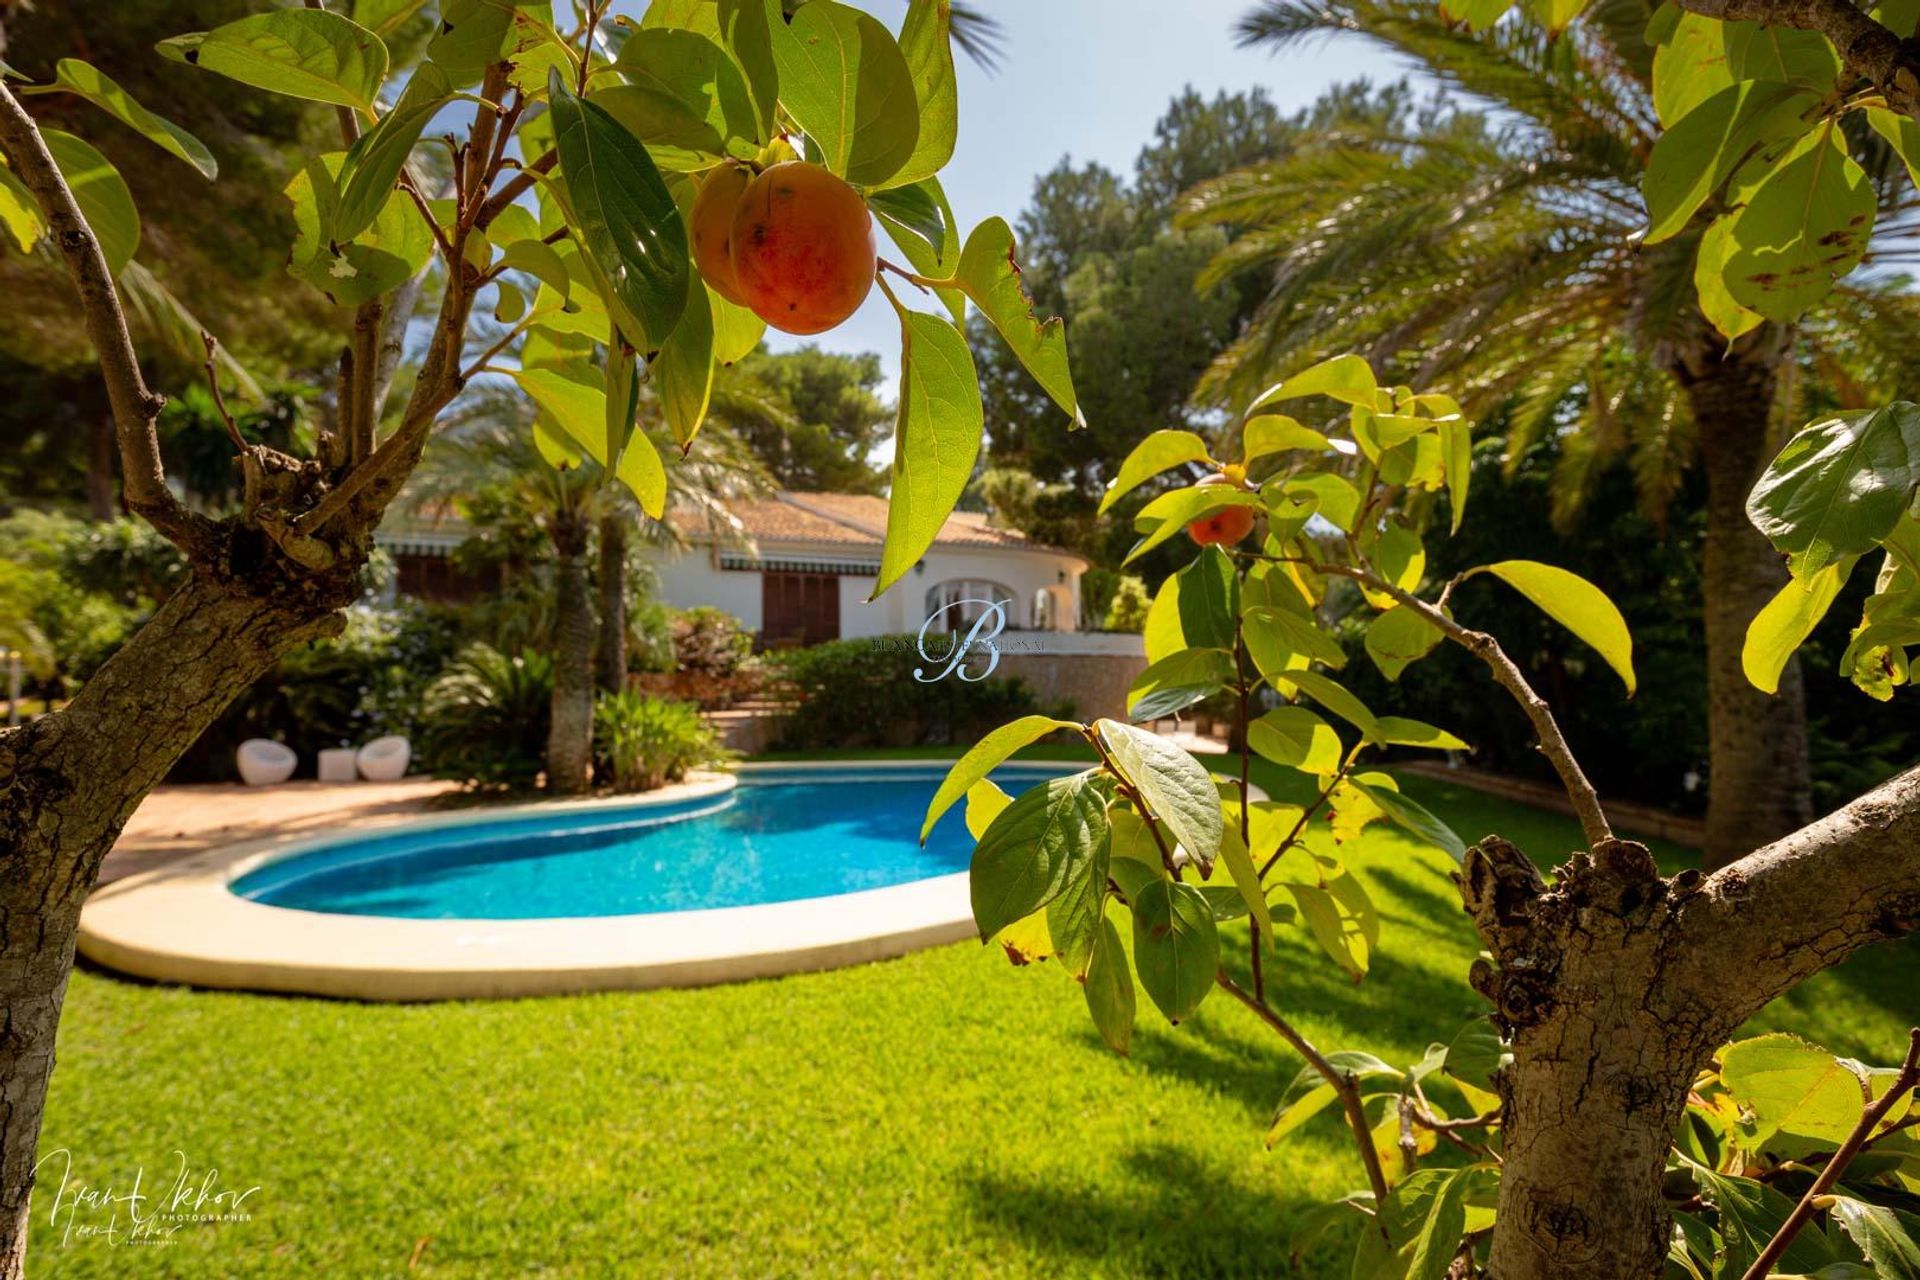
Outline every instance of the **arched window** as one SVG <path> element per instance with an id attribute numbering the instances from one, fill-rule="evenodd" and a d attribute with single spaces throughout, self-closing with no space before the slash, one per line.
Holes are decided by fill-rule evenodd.
<path id="1" fill-rule="evenodd" d="M 929 589 L 926 598 L 927 617 L 933 620 L 934 629 L 965 631 L 985 613 L 989 602 L 1000 605 L 1005 614 L 1005 626 L 1012 627 L 1019 624 L 1014 604 L 1015 594 L 1001 584 L 979 579 L 955 579 L 940 583 Z"/>

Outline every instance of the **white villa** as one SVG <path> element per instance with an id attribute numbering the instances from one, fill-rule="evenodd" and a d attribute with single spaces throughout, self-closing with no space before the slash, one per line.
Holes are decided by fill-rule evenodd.
<path id="1" fill-rule="evenodd" d="M 954 513 L 914 571 L 879 600 L 866 602 L 876 583 L 888 511 L 887 499 L 864 495 L 783 492 L 771 498 L 733 506 L 739 529 L 711 530 L 697 513 L 675 512 L 670 517 L 689 546 L 678 554 L 663 553 L 658 563 L 661 599 L 678 607 L 709 603 L 739 617 L 771 647 L 917 632 L 930 616 L 944 609 L 935 629 L 963 628 L 980 610 L 964 601 L 994 600 L 1002 605 L 1008 630 L 1068 632 L 1078 629 L 1081 577 L 1088 563 L 1071 552 L 1035 543 L 1019 532 L 991 527 L 982 514 Z"/>

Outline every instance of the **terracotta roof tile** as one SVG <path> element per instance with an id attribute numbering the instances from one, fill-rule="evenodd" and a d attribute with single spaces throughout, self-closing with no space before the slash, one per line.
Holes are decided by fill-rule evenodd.
<path id="1" fill-rule="evenodd" d="M 794 541 L 878 548 L 884 539 L 888 510 L 887 500 L 880 496 L 784 491 L 771 498 L 731 504 L 730 509 L 741 522 L 744 534 L 755 541 Z M 1021 532 L 989 526 L 985 514 L 957 512 L 949 517 L 935 545 L 1041 550 L 1059 550 L 1032 542 Z M 703 516 L 691 511 L 675 511 L 668 517 L 685 536 L 698 537 L 706 533 Z"/>

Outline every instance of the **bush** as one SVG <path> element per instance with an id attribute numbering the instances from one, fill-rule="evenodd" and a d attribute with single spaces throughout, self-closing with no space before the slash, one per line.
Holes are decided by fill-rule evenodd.
<path id="1" fill-rule="evenodd" d="M 726 758 L 714 731 L 692 704 L 628 692 L 601 695 L 595 707 L 595 753 L 607 766 L 615 790 L 622 792 L 648 791 L 683 779 L 690 769 Z"/>
<path id="2" fill-rule="evenodd" d="M 467 646 L 426 693 L 421 745 L 426 765 L 435 775 L 482 788 L 530 788 L 543 767 L 549 729 L 553 678 L 551 657 L 526 650 L 511 658 L 482 643 Z"/>
<path id="3" fill-rule="evenodd" d="M 674 623 L 672 634 L 676 668 L 681 671 L 723 678 L 732 676 L 752 652 L 753 638 L 738 618 L 715 607 L 699 606 L 680 612 Z"/>
<path id="4" fill-rule="evenodd" d="M 1118 580 L 1102 620 L 1102 630 L 1138 634 L 1144 631 L 1151 598 L 1143 581 L 1133 575 L 1125 575 Z"/>
<path id="5" fill-rule="evenodd" d="M 962 681 L 957 674 L 929 682 L 916 679 L 913 672 L 930 665 L 919 655 L 913 635 L 830 642 L 772 657 L 775 673 L 791 684 L 799 704 L 782 725 L 781 746 L 801 750 L 970 743 L 1007 720 L 1036 712 L 1070 719 L 1073 713 L 1070 702 L 1043 706 L 1023 680 L 993 677 L 982 681 Z"/>

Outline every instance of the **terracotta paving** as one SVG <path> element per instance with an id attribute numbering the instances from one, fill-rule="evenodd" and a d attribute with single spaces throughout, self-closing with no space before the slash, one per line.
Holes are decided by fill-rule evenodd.
<path id="1" fill-rule="evenodd" d="M 440 799 L 459 789 L 454 782 L 411 777 L 394 783 L 359 782 L 342 784 L 299 781 L 268 787 L 250 787 L 238 784 L 164 786 L 152 792 L 131 819 L 104 865 L 99 883 L 105 884 L 212 846 L 289 833 L 319 835 L 332 831 L 396 821 L 438 807 Z"/>

